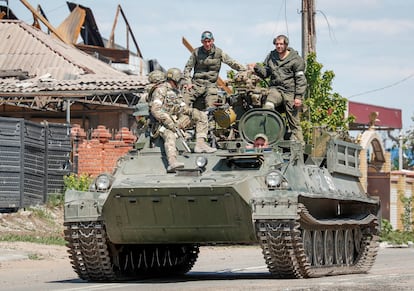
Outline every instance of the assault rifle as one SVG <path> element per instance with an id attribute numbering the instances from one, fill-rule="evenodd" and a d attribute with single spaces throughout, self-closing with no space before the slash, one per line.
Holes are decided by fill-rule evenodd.
<path id="1" fill-rule="evenodd" d="M 186 152 L 191 153 L 191 150 L 186 141 L 183 130 L 177 127 L 175 127 L 175 131 L 178 138 L 181 142 Z"/>

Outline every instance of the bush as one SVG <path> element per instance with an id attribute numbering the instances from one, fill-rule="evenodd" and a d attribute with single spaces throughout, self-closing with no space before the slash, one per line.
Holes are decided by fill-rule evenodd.
<path id="1" fill-rule="evenodd" d="M 48 208 L 50 208 L 61 207 L 64 203 L 64 194 L 60 193 L 55 193 L 51 194 L 48 194 L 47 200 L 46 204 Z"/>
<path id="2" fill-rule="evenodd" d="M 82 191 L 87 191 L 93 179 L 90 175 L 86 174 L 82 174 L 78 175 L 71 173 L 70 175 L 66 176 L 64 176 L 64 180 L 65 190 L 70 189 Z"/>
<path id="3" fill-rule="evenodd" d="M 380 241 L 387 242 L 391 244 L 399 245 L 403 244 L 407 244 L 409 241 L 414 242 L 414 232 L 412 231 L 407 231 L 393 230 L 392 227 L 391 223 L 387 220 L 383 219 L 381 223 L 381 226 Z"/>

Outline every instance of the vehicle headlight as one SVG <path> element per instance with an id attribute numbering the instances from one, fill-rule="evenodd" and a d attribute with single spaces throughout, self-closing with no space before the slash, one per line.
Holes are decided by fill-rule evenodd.
<path id="1" fill-rule="evenodd" d="M 104 191 L 108 190 L 111 186 L 112 180 L 112 176 L 108 174 L 101 174 L 96 178 L 95 183 L 95 189 L 98 191 Z"/>
<path id="2" fill-rule="evenodd" d="M 199 156 L 197 157 L 195 162 L 197 167 L 199 168 L 203 168 L 207 165 L 208 161 L 208 159 L 204 156 Z"/>
<path id="3" fill-rule="evenodd" d="M 269 187 L 274 188 L 280 186 L 281 182 L 282 182 L 283 178 L 281 173 L 276 171 L 271 171 L 266 177 L 266 183 L 268 186 Z"/>

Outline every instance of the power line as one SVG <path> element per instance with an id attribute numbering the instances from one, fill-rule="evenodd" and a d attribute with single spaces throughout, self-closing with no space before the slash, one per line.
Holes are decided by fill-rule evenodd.
<path id="1" fill-rule="evenodd" d="M 281 1 L 281 4 L 278 12 L 276 17 L 276 21 L 275 30 L 274 29 L 272 37 L 274 35 L 280 34 L 279 32 L 279 28 L 278 21 L 280 18 L 282 11 L 284 3 L 285 3 L 286 6 L 286 0 L 285 1 Z"/>
<path id="2" fill-rule="evenodd" d="M 285 8 L 284 6 L 285 10 L 285 19 L 286 31 L 288 38 L 289 36 L 288 22 L 287 19 L 287 4 L 286 0 L 285 1 Z"/>
<path id="3" fill-rule="evenodd" d="M 367 91 L 366 91 L 349 96 L 348 99 L 350 99 L 354 97 L 363 95 L 379 91 L 393 87 L 398 85 L 406 81 L 414 76 L 414 73 L 412 73 L 412 74 L 392 84 L 379 88 Z"/>
<path id="4" fill-rule="evenodd" d="M 334 42 L 336 43 L 336 40 L 334 32 L 331 26 L 327 17 L 323 11 L 321 10 L 316 10 L 316 12 L 319 12 L 324 17 L 327 24 L 329 35 L 330 39 Z"/>

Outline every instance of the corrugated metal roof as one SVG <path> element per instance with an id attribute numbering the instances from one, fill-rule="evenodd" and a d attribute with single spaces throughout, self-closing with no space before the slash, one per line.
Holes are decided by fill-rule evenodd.
<path id="1" fill-rule="evenodd" d="M 47 34 L 21 21 L 11 20 L 1 20 L 0 25 L 0 33 L 3 39 L 0 43 L 0 70 L 13 70 L 20 69 L 27 72 L 32 79 L 21 81 L 13 79 L 0 79 L 0 93 L 25 93 L 47 91 L 76 90 L 112 90 L 117 91 L 141 89 L 148 83 L 146 76 L 130 76 L 113 68 L 109 65 L 79 50 L 73 46 L 64 43 L 55 37 Z M 47 81 L 41 81 L 41 76 L 48 76 Z"/>
<path id="2" fill-rule="evenodd" d="M 146 78 L 134 76 L 114 77 L 108 77 L 100 76 L 98 77 L 90 75 L 85 75 L 75 80 L 59 80 L 48 78 L 45 74 L 45 78 L 36 78 L 23 80 L 7 79 L 0 81 L 0 96 L 6 96 L 23 94 L 26 95 L 32 93 L 37 96 L 42 94 L 39 93 L 55 92 L 56 97 L 65 93 L 61 91 L 91 91 L 91 94 L 95 94 L 96 90 L 112 92 L 116 95 L 116 92 L 130 92 L 139 91 L 144 88 L 144 87 L 147 82 Z M 88 95 L 86 92 L 83 94 Z"/>

